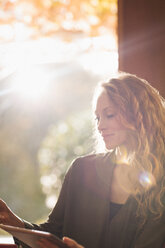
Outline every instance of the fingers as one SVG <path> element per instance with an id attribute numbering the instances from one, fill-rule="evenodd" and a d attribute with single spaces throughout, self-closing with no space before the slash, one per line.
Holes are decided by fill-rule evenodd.
<path id="1" fill-rule="evenodd" d="M 7 224 L 7 219 L 6 214 L 2 212 L 1 214 L 0 212 L 0 224 Z"/>
<path id="2" fill-rule="evenodd" d="M 5 218 L 3 214 L 0 214 L 0 220 L 4 220 Z"/>
<path id="3" fill-rule="evenodd" d="M 5 221 L 6 217 L 4 213 L 6 207 L 6 203 L 1 199 L 0 200 L 0 222 L 1 224 L 5 224 Z"/>
<path id="4" fill-rule="evenodd" d="M 0 224 L 4 224 L 5 219 L 3 215 L 1 213 L 0 215 Z"/>
<path id="5" fill-rule="evenodd" d="M 65 243 L 71 248 L 85 248 L 79 244 L 74 240 L 67 237 L 63 237 L 63 239 L 64 243 Z"/>
<path id="6" fill-rule="evenodd" d="M 0 201 L 0 211 L 4 210 L 5 208 L 6 210 L 6 204 L 1 198 Z"/>
<path id="7" fill-rule="evenodd" d="M 44 239 L 39 239 L 41 240 L 37 241 L 37 245 L 41 248 L 48 248 L 46 247 L 53 248 L 59 248 L 59 247 L 48 240 Z M 71 239 L 67 237 L 63 237 L 63 240 L 65 244 L 66 244 L 71 248 L 85 248 L 79 244 L 74 240 Z"/>

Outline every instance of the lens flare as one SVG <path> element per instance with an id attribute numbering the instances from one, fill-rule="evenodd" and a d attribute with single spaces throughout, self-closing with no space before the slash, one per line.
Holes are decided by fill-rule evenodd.
<path id="1" fill-rule="evenodd" d="M 129 156 L 127 150 L 125 146 L 123 146 L 121 147 L 116 149 L 116 164 L 125 164 L 129 165 L 131 161 L 133 154 L 129 154 Z"/>
<path id="2" fill-rule="evenodd" d="M 153 175 L 152 174 L 152 173 L 147 172 L 143 172 L 141 173 L 140 173 L 139 177 L 139 181 L 141 185 L 145 188 L 149 188 L 155 185 L 155 179 Z"/>

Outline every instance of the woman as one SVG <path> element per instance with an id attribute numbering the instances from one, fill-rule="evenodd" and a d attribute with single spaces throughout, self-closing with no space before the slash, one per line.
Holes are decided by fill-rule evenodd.
<path id="1" fill-rule="evenodd" d="M 11 225 L 48 231 L 60 237 L 66 236 L 71 238 L 64 238 L 64 242 L 71 247 L 82 248 L 81 244 L 86 248 L 139 248 L 163 248 L 165 241 L 165 116 L 165 101 L 159 94 L 148 82 L 130 74 L 122 74 L 117 77 L 112 79 L 108 82 L 100 85 L 95 98 L 94 108 L 97 129 L 105 146 L 104 153 L 96 153 L 76 159 L 66 175 L 58 201 L 55 207 L 49 217 L 47 222 L 38 226 L 27 222 L 20 219 L 11 212 L 5 203 L 1 202 L 0 215 L 0 222 Z M 54 244 L 41 242 L 39 246 L 43 247 L 56 248 Z"/>

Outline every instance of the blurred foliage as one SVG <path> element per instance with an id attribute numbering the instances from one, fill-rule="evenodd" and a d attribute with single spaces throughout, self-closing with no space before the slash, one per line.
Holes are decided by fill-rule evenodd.
<path id="1" fill-rule="evenodd" d="M 56 63 L 40 65 L 41 69 L 51 78 L 48 95 L 43 97 L 38 103 L 31 100 L 27 100 L 23 93 L 21 96 L 9 90 L 13 88 L 13 80 L 17 73 L 13 73 L 9 75 L 10 70 L 6 70 L 5 77 L 1 77 L 0 84 L 0 197 L 4 199 L 10 207 L 17 215 L 30 221 L 35 221 L 48 214 L 48 210 L 45 205 L 45 199 L 49 207 L 52 207 L 55 198 L 58 194 L 62 180 L 66 171 L 75 157 L 91 152 L 92 142 L 92 126 L 89 114 L 86 110 L 90 109 L 93 90 L 100 77 L 88 72 L 79 65 L 69 61 L 72 59 L 72 53 L 61 51 L 67 55 L 69 63 Z M 114 31 L 116 27 L 117 0 L 2 0 L 0 3 L 0 42 L 10 44 L 14 41 L 16 41 L 18 48 L 16 55 L 13 60 L 4 56 L 9 47 L 1 47 L 1 55 L 0 70 L 11 62 L 16 64 L 19 50 L 23 58 L 23 62 L 26 62 L 27 58 L 20 48 L 21 41 L 47 36 L 54 38 L 61 38 L 65 41 L 70 42 L 77 38 L 100 36 Z M 32 69 L 27 72 L 33 80 Z M 94 66 L 94 70 L 97 70 L 96 63 L 91 62 Z M 58 56 L 52 50 L 53 58 Z M 39 54 L 46 52 L 37 50 Z M 29 54 L 34 52 L 27 49 Z M 25 79 L 29 77 L 24 73 Z M 101 45 L 105 48 L 105 42 Z M 101 62 L 105 65 L 105 60 Z M 54 50 L 59 49 L 53 47 Z M 25 80 L 22 80 L 22 85 Z"/>
<path id="2" fill-rule="evenodd" d="M 0 24 L 4 25 L 1 30 L 3 31 L 5 28 L 4 37 L 10 40 L 20 39 L 20 31 L 22 36 L 34 38 L 41 36 L 60 35 L 65 39 L 69 41 L 77 34 L 80 35 L 85 33 L 89 36 L 97 36 L 106 33 L 110 30 L 112 31 L 116 25 L 117 0 L 4 0 L 0 2 Z"/>
<path id="3" fill-rule="evenodd" d="M 0 81 L 0 154 L 0 197 L 5 200 L 10 207 L 16 214 L 25 219 L 35 222 L 48 214 L 50 210 L 46 207 L 45 200 L 49 201 L 52 194 L 55 198 L 59 191 L 62 179 L 65 172 L 73 159 L 77 156 L 90 152 L 89 136 L 91 135 L 90 115 L 84 113 L 85 110 L 90 108 L 92 95 L 95 86 L 98 80 L 98 78 L 83 70 L 80 66 L 70 62 L 70 63 L 39 65 L 35 67 L 42 69 L 46 68 L 45 74 L 51 75 L 51 81 L 48 82 L 49 88 L 47 94 L 38 101 L 26 98 L 24 94 L 20 95 L 14 91 L 3 95 L 6 90 L 11 88 L 13 80 L 17 73 L 15 73 L 9 77 Z M 50 184 L 51 191 L 45 191 L 43 183 L 44 175 L 50 182 L 50 178 L 56 178 L 55 184 Z M 51 160 L 51 164 L 43 161 L 43 153 L 48 150 L 47 157 Z M 61 132 L 61 126 L 66 127 L 66 132 Z M 61 76 L 57 77 L 58 72 L 62 70 Z M 37 156 L 39 150 L 40 163 Z M 31 70 L 26 72 L 30 74 Z M 57 173 L 56 177 L 54 173 Z"/>
<path id="4" fill-rule="evenodd" d="M 42 137 L 41 133 L 40 134 L 41 136 L 37 135 L 35 128 L 35 124 L 36 120 L 26 112 L 21 111 L 20 105 L 18 108 L 17 103 L 8 109 L 3 113 L 1 113 L 0 130 L 0 197 L 5 200 L 12 210 L 21 217 L 29 220 L 30 221 L 38 219 L 46 211 L 44 205 L 45 197 L 41 190 L 39 178 L 39 173 L 37 165 L 36 157 L 37 147 L 39 142 Z M 4 101 L 1 99 L 1 103 Z M 34 142 L 31 142 L 33 138 Z"/>
<path id="5" fill-rule="evenodd" d="M 86 112 L 72 115 L 65 120 L 51 126 L 48 133 L 43 142 L 38 154 L 40 163 L 41 181 L 42 186 L 43 190 L 47 197 L 47 204 L 51 209 L 54 205 L 57 197 L 65 174 L 74 159 L 79 156 L 84 155 L 93 151 L 92 126 L 91 118 L 91 114 L 87 111 Z"/>

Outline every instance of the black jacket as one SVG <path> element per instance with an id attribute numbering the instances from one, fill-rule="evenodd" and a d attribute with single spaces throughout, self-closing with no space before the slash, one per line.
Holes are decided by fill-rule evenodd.
<path id="1" fill-rule="evenodd" d="M 143 228 L 140 227 L 138 218 L 136 216 L 137 202 L 131 195 L 110 223 L 109 219 L 111 209 L 110 208 L 110 187 L 114 165 L 111 159 L 111 153 L 106 153 L 108 154 L 92 155 L 79 158 L 75 160 L 66 175 L 58 201 L 50 215 L 47 222 L 40 225 L 41 226 L 31 225 L 25 222 L 26 227 L 38 229 L 50 232 L 60 237 L 67 236 L 74 239 L 87 248 L 163 248 L 163 244 L 165 241 L 165 217 L 162 217 L 159 221 L 155 221 L 152 215 L 149 216 Z"/>

